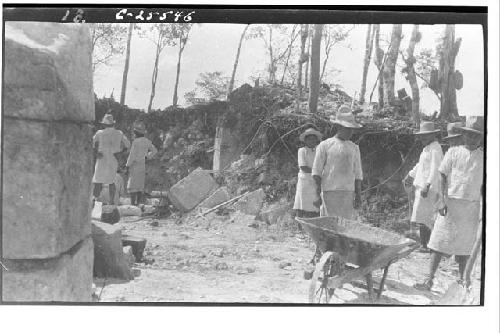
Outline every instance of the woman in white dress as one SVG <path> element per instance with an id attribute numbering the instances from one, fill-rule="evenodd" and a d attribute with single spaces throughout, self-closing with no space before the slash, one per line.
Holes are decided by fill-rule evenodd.
<path id="1" fill-rule="evenodd" d="M 311 173 L 315 157 L 316 147 L 322 139 L 322 134 L 318 131 L 312 128 L 309 128 L 299 136 L 300 141 L 304 142 L 306 145 L 298 150 L 298 165 L 300 170 L 298 174 L 298 178 L 294 206 L 293 208 L 296 212 L 296 216 L 308 218 L 319 216 L 319 208 L 313 204 L 318 198 L 316 191 L 316 186 Z"/>
<path id="2" fill-rule="evenodd" d="M 411 222 L 418 225 L 420 230 L 420 240 L 423 252 L 429 252 L 427 247 L 436 216 L 437 212 L 440 187 L 440 178 L 438 168 L 443 157 L 442 149 L 437 140 L 437 134 L 441 131 L 435 128 L 433 122 L 421 122 L 419 131 L 415 133 L 416 139 L 422 143 L 424 147 L 420 156 L 418 162 L 405 178 L 405 183 L 412 183 L 415 188 L 415 199 L 411 218 Z"/>
<path id="3" fill-rule="evenodd" d="M 145 182 L 145 160 L 154 156 L 157 152 L 157 150 L 150 140 L 144 137 L 146 131 L 144 123 L 137 123 L 134 127 L 134 134 L 135 138 L 132 144 L 131 150 L 126 165 L 128 169 L 129 177 L 127 186 L 127 190 L 131 197 L 131 205 L 137 205 L 142 202 Z"/>
<path id="4" fill-rule="evenodd" d="M 484 153 L 482 146 L 484 127 L 484 117 L 468 117 L 465 127 L 461 128 L 464 139 L 464 145 L 452 147 L 448 150 L 439 167 L 442 181 L 439 215 L 435 223 L 429 242 L 429 247 L 432 251 L 428 276 L 424 282 L 416 284 L 415 288 L 423 290 L 430 290 L 433 285 L 433 279 L 443 255 L 454 255 L 459 265 L 459 282 L 463 282 L 465 268 L 473 247 L 480 221 L 481 201 L 483 191 Z"/>

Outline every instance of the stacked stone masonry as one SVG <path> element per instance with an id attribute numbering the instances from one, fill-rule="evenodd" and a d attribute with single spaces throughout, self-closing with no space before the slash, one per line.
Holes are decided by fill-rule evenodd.
<path id="1" fill-rule="evenodd" d="M 4 106 L 3 146 L 2 261 L 8 270 L 2 272 L 2 300 L 11 302 L 24 301 L 91 301 L 92 286 L 93 244 L 90 235 L 90 204 L 91 182 L 93 170 L 91 141 L 92 135 L 91 124 L 94 120 L 94 98 L 92 82 L 90 33 L 86 25 L 31 22 L 5 22 L 3 102 Z"/>

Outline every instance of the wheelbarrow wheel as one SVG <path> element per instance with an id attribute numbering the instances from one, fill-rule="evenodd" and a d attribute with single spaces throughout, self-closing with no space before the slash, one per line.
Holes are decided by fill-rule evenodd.
<path id="1" fill-rule="evenodd" d="M 327 251 L 322 255 L 320 260 L 316 264 L 309 288 L 309 303 L 329 303 L 330 300 L 334 293 L 334 289 L 328 288 L 328 282 L 329 278 L 337 276 L 344 270 L 345 262 L 339 254 L 331 251 Z"/>

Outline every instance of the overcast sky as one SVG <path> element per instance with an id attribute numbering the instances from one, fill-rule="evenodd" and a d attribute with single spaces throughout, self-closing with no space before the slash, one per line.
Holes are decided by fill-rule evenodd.
<path id="1" fill-rule="evenodd" d="M 244 25 L 232 24 L 204 24 L 194 26 L 183 55 L 179 88 L 179 104 L 184 104 L 184 93 L 193 90 L 199 74 L 203 72 L 221 71 L 229 76 L 232 70 L 237 47 Z M 456 61 L 456 68 L 462 72 L 464 77 L 464 87 L 456 93 L 458 108 L 461 115 L 483 115 L 483 75 L 483 42 L 482 27 L 478 25 L 456 25 L 456 38 L 462 38 L 462 43 Z M 341 71 L 335 77 L 327 82 L 338 84 L 351 96 L 360 90 L 367 25 L 357 25 L 351 32 L 344 44 L 339 44 L 334 47 L 327 66 Z M 154 61 L 154 45 L 148 39 L 141 39 L 136 33 L 133 35 L 128 80 L 126 104 L 133 108 L 146 109 L 148 104 L 151 90 L 151 77 Z M 250 77 L 258 75 L 266 68 L 268 57 L 261 40 L 248 40 L 243 43 L 236 78 L 236 87 L 246 82 L 254 85 Z M 172 104 L 172 98 L 175 80 L 177 53 L 177 48 L 167 48 L 162 54 L 159 67 L 159 74 L 153 108 L 164 108 Z M 94 76 L 94 89 L 99 97 L 110 95 L 113 90 L 115 98 L 119 100 L 124 62 L 124 56 L 118 56 L 111 65 L 99 67 Z M 424 48 L 435 48 L 437 38 L 441 36 L 445 25 L 421 25 L 422 40 L 417 45 L 415 53 Z M 430 89 L 421 89 L 421 110 L 429 114 L 439 109 L 439 101 Z M 369 70 L 367 85 L 367 100 L 375 82 L 378 73 L 372 61 Z M 410 86 L 397 68 L 396 90 L 403 88 L 411 95 Z M 413 25 L 403 25 L 403 39 L 401 43 L 401 49 L 407 48 Z M 388 40 L 392 25 L 381 25 L 382 38 Z M 376 89 L 371 101 L 377 101 Z M 380 46 L 386 49 L 385 43 Z"/>

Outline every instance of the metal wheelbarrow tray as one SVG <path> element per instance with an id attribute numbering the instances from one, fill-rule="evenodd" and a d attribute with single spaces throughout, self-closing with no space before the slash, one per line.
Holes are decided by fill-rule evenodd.
<path id="1" fill-rule="evenodd" d="M 390 264 L 406 256 L 420 246 L 415 241 L 391 232 L 362 223 L 337 217 L 320 217 L 318 218 L 295 218 L 298 222 L 315 243 L 318 251 L 322 254 L 320 259 L 315 261 L 315 269 L 313 274 L 309 292 L 309 302 L 321 302 L 324 294 L 324 301 L 328 302 L 333 294 L 335 288 L 340 288 L 344 284 L 362 277 L 366 278 L 368 293 L 372 301 L 374 292 L 371 274 L 373 270 L 384 269 L 383 275 L 377 293 L 377 299 L 381 295 Z M 349 266 L 357 266 L 349 270 Z"/>

